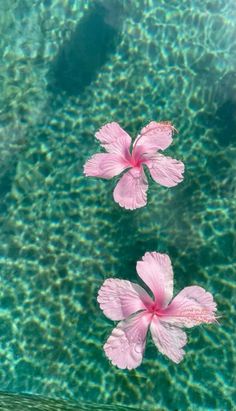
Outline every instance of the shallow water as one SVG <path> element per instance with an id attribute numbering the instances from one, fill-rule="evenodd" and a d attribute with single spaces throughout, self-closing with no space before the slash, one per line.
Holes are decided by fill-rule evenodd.
<path id="1" fill-rule="evenodd" d="M 222 1 L 178 0 L 174 2 L 141 0 L 137 2 L 120 1 L 44 0 L 0 0 L 0 24 L 2 35 L 0 39 L 0 191 L 0 262 L 1 278 L 0 301 L 0 390 L 44 395 L 49 397 L 98 404 L 118 404 L 148 410 L 235 410 L 235 273 L 236 241 L 235 237 L 236 115 L 236 8 L 234 0 Z M 187 331 L 189 341 L 183 362 L 177 366 L 158 353 L 150 337 L 142 365 L 134 371 L 120 370 L 111 365 L 104 356 L 102 346 L 115 325 L 104 317 L 96 301 L 97 291 L 106 277 L 128 278 L 136 282 L 136 262 L 145 252 L 154 250 L 168 253 L 172 259 L 175 275 L 175 292 L 188 285 L 198 284 L 214 294 L 221 317 L 219 325 L 200 326 Z M 82 171 L 85 160 L 100 149 L 94 137 L 96 130 L 107 121 L 118 121 L 133 137 L 151 119 L 172 121 L 179 132 L 167 153 L 186 164 L 185 180 L 176 188 L 166 189 L 150 181 L 147 207 L 131 212 L 120 208 L 111 198 L 115 182 L 84 178 Z"/>

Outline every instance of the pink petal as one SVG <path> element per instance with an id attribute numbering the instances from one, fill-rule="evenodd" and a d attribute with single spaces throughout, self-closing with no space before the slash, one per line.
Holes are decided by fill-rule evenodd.
<path id="1" fill-rule="evenodd" d="M 183 180 L 184 166 L 182 162 L 169 157 L 164 156 L 158 153 L 149 160 L 145 161 L 145 163 L 148 167 L 151 175 L 154 180 L 161 185 L 168 187 L 176 186 L 178 184 Z"/>
<path id="2" fill-rule="evenodd" d="M 158 183 L 166 187 L 170 187 L 175 186 L 180 183 L 183 179 L 184 168 L 184 164 L 180 161 L 173 159 L 174 158 L 164 156 L 160 154 L 156 154 L 153 158 L 144 162 L 148 167 L 151 175 L 154 180 Z"/>
<path id="3" fill-rule="evenodd" d="M 189 328 L 202 323 L 211 323 L 216 321 L 215 310 L 216 312 L 216 303 L 214 302 L 212 294 L 208 292 L 201 287 L 197 286 L 191 286 L 185 288 L 175 297 L 171 303 L 167 308 L 164 313 L 164 317 L 167 322 L 173 324 L 180 327 L 184 326 Z"/>
<path id="4" fill-rule="evenodd" d="M 172 135 L 175 128 L 168 122 L 159 122 L 152 121 L 145 127 L 141 131 L 140 135 L 136 139 L 134 143 L 134 150 L 140 154 L 147 153 L 155 153 L 159 150 L 164 150 L 171 144 L 172 140 Z"/>
<path id="5" fill-rule="evenodd" d="M 89 176 L 100 177 L 105 179 L 109 179 L 119 174 L 128 167 L 128 163 L 120 156 L 116 154 L 104 153 L 100 153 L 92 156 L 86 163 L 84 167 L 84 175 Z"/>
<path id="6" fill-rule="evenodd" d="M 132 369 L 137 367 L 141 364 L 145 347 L 147 331 L 151 320 L 151 314 L 145 313 L 139 313 L 128 319 L 120 322 L 116 328 L 112 332 L 112 333 L 103 347 L 107 357 L 111 360 L 112 364 L 122 369 Z"/>
<path id="7" fill-rule="evenodd" d="M 136 267 L 138 274 L 142 280 L 146 283 L 153 293 L 158 308 L 165 308 L 171 299 L 173 295 L 173 272 L 171 263 L 170 259 L 168 255 L 155 252 L 147 252 L 142 259 L 142 261 L 138 261 Z"/>
<path id="8" fill-rule="evenodd" d="M 130 158 L 130 151 L 129 153 L 131 142 L 131 137 L 121 128 L 119 124 L 115 122 L 111 122 L 102 127 L 95 135 L 97 139 L 101 142 L 102 147 L 104 147 L 107 152 L 118 154 L 125 158 Z"/>
<path id="9" fill-rule="evenodd" d="M 125 319 L 132 314 L 140 310 L 145 310 L 147 305 L 151 305 L 152 300 L 145 290 L 138 285 L 126 280 L 115 279 L 109 278 L 104 283 L 100 289 L 98 293 L 98 297 L 97 299 L 99 303 L 101 308 L 106 316 L 112 320 L 121 320 Z"/>
<path id="10" fill-rule="evenodd" d="M 167 323 L 162 321 L 156 316 L 154 316 L 151 322 L 150 330 L 154 342 L 160 352 L 168 357 L 177 364 L 182 360 L 185 353 L 182 348 L 187 342 L 187 337 L 185 332 L 179 328 Z"/>
<path id="11" fill-rule="evenodd" d="M 120 206 L 131 210 L 145 206 L 147 202 L 147 197 L 146 193 L 148 188 L 148 185 L 146 177 L 142 168 L 133 168 L 125 173 L 115 187 L 113 195 L 114 199 Z"/>

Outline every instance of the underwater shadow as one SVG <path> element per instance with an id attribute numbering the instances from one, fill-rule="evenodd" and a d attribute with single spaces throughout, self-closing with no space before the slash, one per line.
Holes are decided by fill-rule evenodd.
<path id="1" fill-rule="evenodd" d="M 64 91 L 70 95 L 77 95 L 83 92 L 86 87 L 95 79 L 99 70 L 106 62 L 109 58 L 110 54 L 114 53 L 119 40 L 119 36 L 122 20 L 122 6 L 120 1 L 111 1 L 109 4 L 101 1 L 95 1 L 79 22 L 75 30 L 72 34 L 69 40 L 64 43 L 60 49 L 58 54 L 52 64 L 52 67 L 49 73 L 49 90 L 56 92 Z"/>
<path id="2" fill-rule="evenodd" d="M 216 137 L 218 141 L 221 146 L 226 147 L 236 142 L 236 101 L 229 99 L 219 106 L 216 112 Z"/>
<path id="3" fill-rule="evenodd" d="M 218 80 L 217 91 L 214 97 L 214 102 L 216 105 L 214 116 L 214 123 L 215 137 L 218 143 L 222 148 L 226 148 L 231 145 L 236 143 L 236 99 L 235 95 L 236 89 L 236 72 L 228 71 L 222 78 Z"/>

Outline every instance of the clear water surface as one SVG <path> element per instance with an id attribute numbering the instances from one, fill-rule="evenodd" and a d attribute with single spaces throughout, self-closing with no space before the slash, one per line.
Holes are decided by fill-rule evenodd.
<path id="1" fill-rule="evenodd" d="M 141 410 L 235 410 L 235 278 L 236 108 L 236 7 L 234 0 L 141 0 L 137 1 L 105 0 L 0 0 L 0 194 L 0 382 L 1 390 L 37 394 L 85 403 L 131 406 Z M 114 326 L 101 312 L 96 301 L 97 291 L 106 277 L 118 277 L 137 281 L 135 265 L 145 252 L 154 250 L 168 253 L 173 261 L 175 276 L 175 291 L 194 283 L 207 288 L 215 297 L 221 317 L 219 325 L 200 326 L 187 331 L 189 341 L 184 361 L 177 366 L 160 354 L 149 338 L 144 360 L 138 369 L 131 371 L 120 370 L 111 365 L 104 356 L 102 346 Z M 90 155 L 101 150 L 93 135 L 99 127 L 109 121 L 118 121 L 134 138 L 141 127 L 151 120 L 171 120 L 179 131 L 168 153 L 186 163 L 185 181 L 174 189 L 167 189 L 150 182 L 147 207 L 133 212 L 122 209 L 111 199 L 115 182 L 84 178 L 82 171 L 84 163 Z"/>

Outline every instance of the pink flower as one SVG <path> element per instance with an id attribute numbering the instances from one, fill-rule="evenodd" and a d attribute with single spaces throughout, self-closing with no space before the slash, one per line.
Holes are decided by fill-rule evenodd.
<path id="1" fill-rule="evenodd" d="M 164 150 L 171 144 L 174 128 L 171 123 L 163 122 L 158 123 L 153 121 L 142 129 L 140 134 L 135 140 L 133 146 L 132 153 L 130 153 L 131 141 L 131 137 L 115 122 L 109 123 L 102 127 L 95 135 L 107 152 L 93 155 L 86 163 L 84 167 L 84 172 L 86 176 L 100 177 L 105 179 L 109 179 L 118 175 L 125 170 L 129 169 L 121 178 L 115 187 L 113 195 L 114 199 L 120 206 L 131 210 L 145 206 L 147 202 L 147 195 L 148 183 L 144 172 L 143 165 L 147 166 L 153 179 L 158 183 L 164 186 L 169 187 L 175 186 L 183 180 L 184 164 L 170 157 L 166 157 L 158 152 L 158 150 Z"/>
<path id="2" fill-rule="evenodd" d="M 186 287 L 170 302 L 173 296 L 173 271 L 169 255 L 152 252 L 147 252 L 141 261 L 137 261 L 137 271 L 139 276 L 153 293 L 154 299 L 140 286 L 129 281 L 109 278 L 104 283 L 99 291 L 97 299 L 105 315 L 112 320 L 121 320 L 111 334 L 104 346 L 106 356 L 111 360 L 112 364 L 122 369 L 132 369 L 137 367 L 141 364 L 145 347 L 147 331 L 150 326 L 152 338 L 159 351 L 177 364 L 181 361 L 185 353 L 183 348 L 187 342 L 187 337 L 182 327 L 190 328 L 203 323 L 211 323 L 216 321 L 216 305 L 211 294 L 198 286 Z"/>

